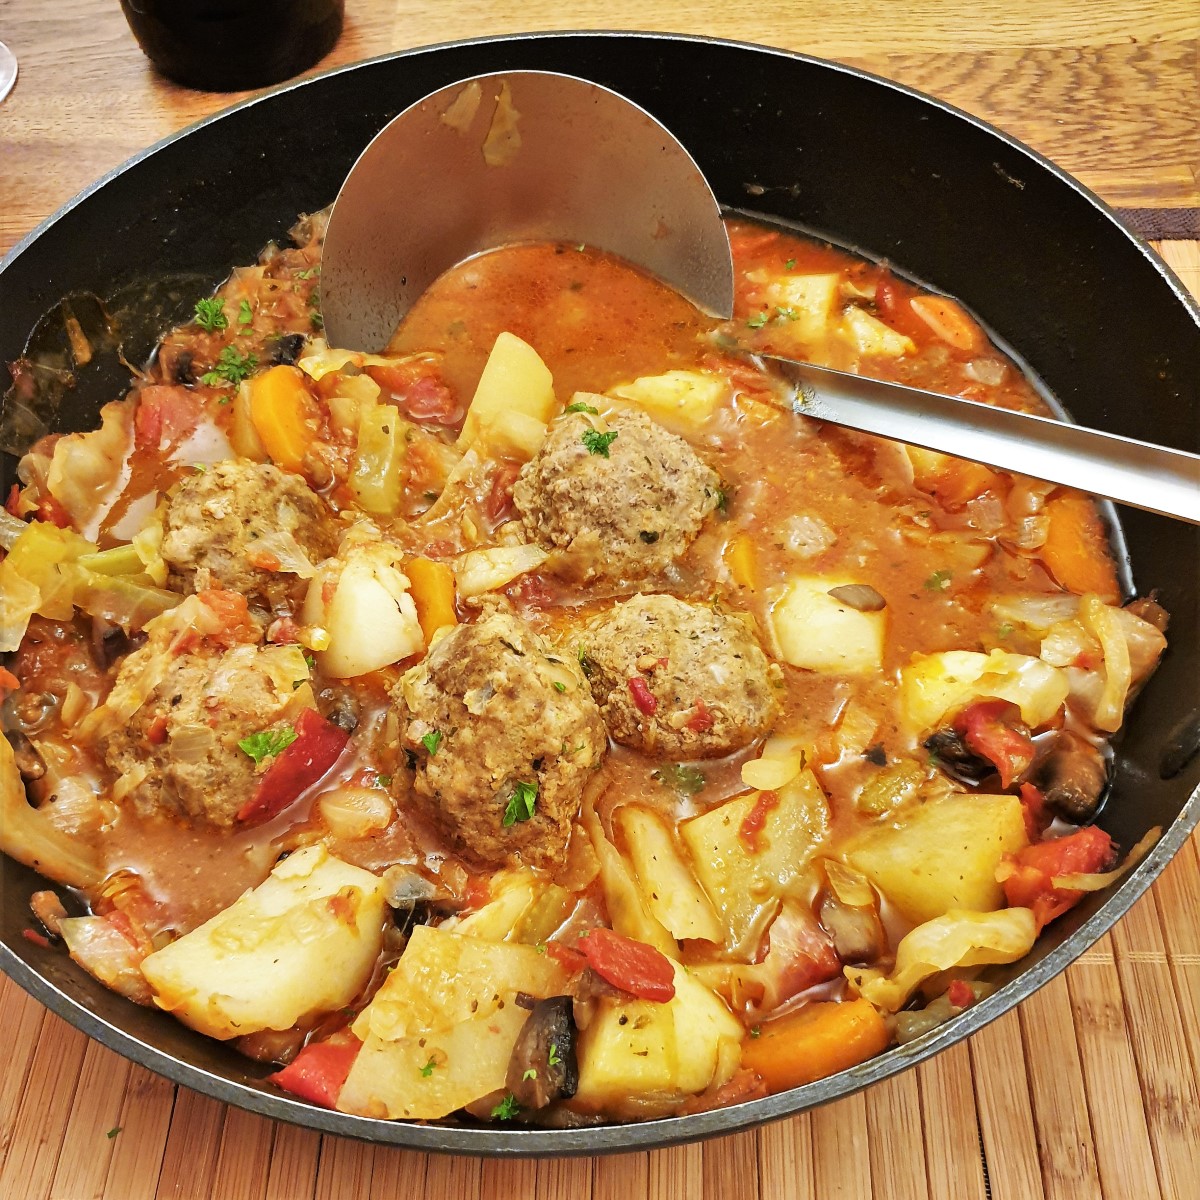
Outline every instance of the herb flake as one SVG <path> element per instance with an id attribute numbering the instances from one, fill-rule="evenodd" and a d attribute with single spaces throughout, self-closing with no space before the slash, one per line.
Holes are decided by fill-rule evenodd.
<path id="1" fill-rule="evenodd" d="M 949 589 L 952 576 L 952 571 L 945 569 L 940 569 L 933 572 L 931 576 L 924 582 L 924 589 L 932 591 L 945 591 Z"/>
<path id="2" fill-rule="evenodd" d="M 253 320 L 253 310 L 248 300 L 242 299 L 239 306 L 238 319 L 239 326 L 245 327 L 251 325 Z"/>
<path id="3" fill-rule="evenodd" d="M 561 693 L 565 693 L 567 689 L 566 685 L 560 681 L 552 681 L 552 685 L 557 692 Z"/>
<path id="4" fill-rule="evenodd" d="M 425 1065 L 420 1068 L 420 1073 L 423 1078 L 430 1078 L 438 1064 L 435 1058 L 431 1056 Z"/>
<path id="5" fill-rule="evenodd" d="M 768 315 L 765 310 L 754 315 L 746 321 L 747 328 L 756 329 L 760 329 L 764 327 L 768 320 Z"/>
<path id="6" fill-rule="evenodd" d="M 421 742 L 431 757 L 435 756 L 443 739 L 442 733 L 438 730 L 433 731 L 421 737 Z"/>
<path id="7" fill-rule="evenodd" d="M 618 431 L 601 432 L 598 430 L 589 428 L 583 432 L 581 439 L 582 443 L 592 455 L 598 455 L 606 459 L 610 457 L 609 448 L 618 436 Z"/>
<path id="8" fill-rule="evenodd" d="M 519 822 L 523 822 L 532 818 L 535 811 L 538 792 L 538 783 L 532 782 L 518 781 L 506 806 L 502 821 L 503 827 L 508 828 Z"/>
<path id="9" fill-rule="evenodd" d="M 568 405 L 563 412 L 568 413 L 585 413 L 593 415 L 598 415 L 599 411 L 597 408 L 581 401 L 577 401 Z"/>
<path id="10" fill-rule="evenodd" d="M 213 333 L 226 329 L 228 325 L 228 319 L 224 311 L 223 301 L 217 297 L 209 297 L 197 301 L 195 305 L 195 322 L 208 333 Z"/>
<path id="11" fill-rule="evenodd" d="M 491 1118 L 504 1121 L 512 1120 L 520 1111 L 520 1106 L 513 1094 L 509 1092 L 491 1111 Z"/>
<path id="12" fill-rule="evenodd" d="M 238 385 L 249 376 L 258 365 L 256 357 L 252 354 L 242 354 L 233 346 L 226 346 L 221 351 L 217 362 L 212 369 L 201 376 L 201 382 L 209 386 Z"/>
<path id="13" fill-rule="evenodd" d="M 238 747 L 254 761 L 257 767 L 267 758 L 277 756 L 298 738 L 295 729 L 291 726 L 286 726 L 280 729 L 260 731 L 238 741 Z"/>
<path id="14" fill-rule="evenodd" d="M 706 786 L 706 777 L 699 768 L 678 763 L 666 765 L 652 772 L 652 777 L 661 784 L 682 796 L 694 796 Z"/>

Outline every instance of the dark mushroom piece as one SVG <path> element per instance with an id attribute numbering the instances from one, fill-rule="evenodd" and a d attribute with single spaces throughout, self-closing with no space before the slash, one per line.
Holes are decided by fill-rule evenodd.
<path id="1" fill-rule="evenodd" d="M 936 731 L 924 741 L 923 745 L 931 754 L 936 756 L 939 764 L 950 774 L 966 783 L 976 784 L 989 775 L 996 773 L 994 765 L 984 758 L 976 754 L 967 746 L 964 735 L 949 727 L 945 727 Z"/>
<path id="2" fill-rule="evenodd" d="M 877 909 L 873 907 L 855 906 L 845 903 L 830 889 L 822 894 L 818 914 L 819 923 L 833 939 L 835 951 L 842 962 L 854 965 L 869 965 L 878 961 L 887 951 L 887 939 Z"/>
<path id="3" fill-rule="evenodd" d="M 1101 751 L 1081 736 L 1064 729 L 1056 735 L 1045 754 L 1034 766 L 1029 781 L 1042 792 L 1048 808 L 1063 819 L 1078 824 L 1089 821 L 1097 812 L 1108 782 L 1108 765 Z"/>
<path id="4" fill-rule="evenodd" d="M 305 335 L 298 333 L 291 333 L 282 335 L 268 343 L 265 353 L 266 361 L 273 365 L 294 365 L 302 354 L 306 340 Z"/>
<path id="5" fill-rule="evenodd" d="M 571 1098 L 577 1090 L 579 1073 L 575 1047 L 575 1026 L 572 1014 L 573 1001 L 571 996 L 556 996 L 536 1002 L 515 1044 L 508 1068 L 505 1086 L 524 1110 L 542 1109 L 554 1100 Z"/>

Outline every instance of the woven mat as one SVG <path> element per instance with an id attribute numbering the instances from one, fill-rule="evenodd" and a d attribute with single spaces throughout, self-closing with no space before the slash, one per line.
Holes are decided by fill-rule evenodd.
<path id="1" fill-rule="evenodd" d="M 700 1145 L 598 1159 L 503 1162 L 425 1155 L 315 1134 L 226 1107 L 132 1065 L 59 1020 L 5 979 L 0 979 L 0 1041 L 8 1058 L 0 1084 L 0 1200 L 588 1200 L 1036 1200 L 1196 1200 L 1200 1188 L 1200 846 L 1194 837 L 1130 914 L 1064 974 L 970 1040 L 866 1092 L 785 1122 Z M 1200 242 L 1168 242 L 1158 247 L 1194 294 L 1200 295 Z"/>

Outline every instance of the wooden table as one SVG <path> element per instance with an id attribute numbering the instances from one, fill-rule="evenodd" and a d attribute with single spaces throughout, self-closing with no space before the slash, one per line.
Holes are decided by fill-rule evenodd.
<path id="1" fill-rule="evenodd" d="M 0 985 L 0 1038 L 7 1062 L 0 1080 L 0 1196 L 4 1200 L 186 1198 L 221 1200 L 452 1200 L 593 1197 L 597 1200 L 883 1199 L 983 1200 L 988 1183 L 996 1200 L 1186 1200 L 1200 1193 L 1200 858 L 1193 840 L 1134 911 L 1063 976 L 972 1041 L 866 1093 L 781 1124 L 703 1145 L 603 1159 L 509 1163 L 421 1155 L 317 1135 L 231 1109 L 153 1076 L 89 1041 L 4 980 Z M 752 6 L 709 0 L 667 0 L 653 9 L 632 0 L 578 0 L 569 8 L 543 0 L 510 6 L 487 1 L 349 0 L 347 30 L 325 66 L 458 36 L 553 28 L 658 28 L 762 41 L 844 61 L 929 91 L 1016 134 L 1098 191 L 1144 233 L 1170 237 L 1159 248 L 1195 293 L 1200 289 L 1200 13 L 1195 0 L 930 0 L 917 5 L 832 5 L 822 0 L 761 0 Z M 0 253 L 92 179 L 157 139 L 237 98 L 181 90 L 152 75 L 111 0 L 2 0 L 0 34 L 21 62 L 17 88 L 0 109 Z"/>

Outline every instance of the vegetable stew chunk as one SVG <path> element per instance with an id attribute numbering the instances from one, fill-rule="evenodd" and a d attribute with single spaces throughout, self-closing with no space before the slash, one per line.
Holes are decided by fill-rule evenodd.
<path id="1" fill-rule="evenodd" d="M 296 738 L 293 712 L 309 689 L 299 690 L 310 674 L 301 647 L 241 645 L 218 653 L 210 650 L 179 654 L 164 661 L 164 652 L 150 644 L 130 656 L 122 666 L 114 691 L 153 671 L 162 670 L 161 681 L 129 723 L 103 739 L 102 752 L 109 767 L 120 774 L 116 790 L 124 802 L 143 815 L 165 814 L 224 827 L 232 826 L 258 787 L 259 779 Z"/>
<path id="2" fill-rule="evenodd" d="M 273 465 L 233 460 L 219 463 L 185 480 L 169 502 L 162 555 L 169 567 L 171 585 L 189 592 L 218 586 L 266 600 L 272 607 L 292 611 L 303 597 L 305 585 L 316 564 L 334 553 L 339 535 L 330 510 L 299 476 L 283 472 Z"/>
<path id="3" fill-rule="evenodd" d="M 720 500 L 719 478 L 683 439 L 667 431 L 638 411 L 614 412 L 602 419 L 585 411 L 568 412 L 553 423 L 541 449 L 522 470 L 512 494 L 530 537 L 548 549 L 563 551 L 556 564 L 559 574 L 582 581 L 606 581 L 613 584 L 653 578 L 685 551 Z"/>
<path id="4" fill-rule="evenodd" d="M 589 675 L 592 691 L 614 740 L 645 752 L 680 760 L 720 756 L 741 748 L 766 732 L 779 712 L 768 661 L 747 620 L 667 595 L 638 595 L 595 618 L 584 630 L 579 654 Z"/>
<path id="5" fill-rule="evenodd" d="M 458 848 L 479 862 L 494 865 L 519 861 L 546 867 L 562 860 L 586 779 L 602 757 L 606 744 L 603 722 L 577 662 L 555 654 L 543 640 L 515 616 L 495 606 L 475 623 L 457 626 L 435 643 L 428 656 L 401 679 L 393 694 L 401 722 L 401 743 L 413 763 L 415 792 Z"/>

